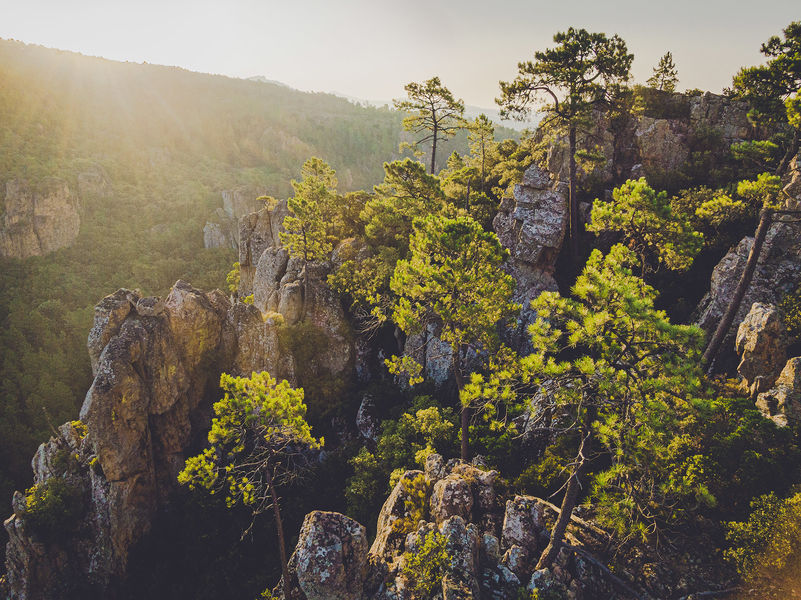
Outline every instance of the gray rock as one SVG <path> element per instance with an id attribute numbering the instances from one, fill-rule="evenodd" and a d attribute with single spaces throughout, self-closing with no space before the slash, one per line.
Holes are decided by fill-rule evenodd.
<path id="1" fill-rule="evenodd" d="M 361 600 L 363 596 L 363 586 L 367 571 L 367 554 L 368 550 L 366 528 L 343 514 L 332 512 L 314 511 L 305 517 L 296 548 L 290 560 L 290 566 L 295 575 L 306 600 Z"/>
<path id="2" fill-rule="evenodd" d="M 777 425 L 784 427 L 790 424 L 801 425 L 801 357 L 796 357 L 788 360 L 784 368 L 776 381 L 776 386 L 767 392 L 759 394 L 756 404 L 765 417 L 772 419 Z"/>
<path id="3" fill-rule="evenodd" d="M 538 498 L 523 496 L 515 496 L 513 500 L 507 500 L 502 530 L 501 547 L 507 549 L 517 545 L 532 553 L 538 552 L 538 538 L 540 533 L 545 527 L 544 515 L 545 511 L 544 506 Z"/>
<path id="4" fill-rule="evenodd" d="M 784 296 L 798 287 L 801 282 L 801 223 L 774 223 L 769 229 L 752 281 L 741 304 L 730 331 L 724 339 L 717 363 L 719 371 L 735 366 L 735 335 L 740 325 L 755 302 L 778 305 Z M 717 264 L 712 273 L 709 291 L 700 302 L 695 312 L 695 323 L 711 334 L 718 325 L 733 295 L 753 244 L 753 238 L 746 237 Z"/>
<path id="5" fill-rule="evenodd" d="M 380 425 L 374 414 L 375 408 L 375 402 L 373 397 L 370 393 L 363 395 L 356 417 L 356 425 L 358 430 L 363 438 L 372 442 L 377 442 L 380 429 Z"/>
<path id="6" fill-rule="evenodd" d="M 453 474 L 439 480 L 434 484 L 430 500 L 430 515 L 438 524 L 453 516 L 461 516 L 466 522 L 470 522 L 473 505 L 473 498 L 469 483 L 459 476 Z"/>
<path id="7" fill-rule="evenodd" d="M 757 302 L 752 305 L 750 310 L 739 326 L 735 340 L 737 353 L 742 357 L 737 371 L 743 379 L 743 388 L 754 397 L 759 393 L 770 389 L 775 382 L 786 360 L 787 343 L 784 323 L 780 312 L 776 306 Z"/>

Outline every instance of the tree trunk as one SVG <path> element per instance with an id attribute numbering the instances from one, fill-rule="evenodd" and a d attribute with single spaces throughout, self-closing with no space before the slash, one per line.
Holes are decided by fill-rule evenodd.
<path id="1" fill-rule="evenodd" d="M 734 320 L 753 277 L 766 236 L 771 223 L 773 211 L 765 209 L 761 213 L 759 224 L 755 234 L 754 242 L 736 289 L 725 313 L 714 333 L 703 355 L 702 362 L 707 368 L 707 373 L 711 373 L 714 361 L 720 347 Z"/>
<path id="2" fill-rule="evenodd" d="M 801 130 L 794 128 L 793 139 L 790 146 L 778 166 L 775 174 L 781 177 L 786 173 L 790 163 L 794 156 L 798 153 L 801 146 Z"/>
<path id="3" fill-rule="evenodd" d="M 468 406 L 462 405 L 460 414 L 461 418 L 461 441 L 460 456 L 461 460 L 466 462 L 469 457 L 469 448 L 468 443 L 470 410 Z M 454 372 L 454 376 L 457 384 L 457 394 L 460 405 L 461 403 L 461 392 L 464 386 L 464 382 L 459 367 L 459 356 L 460 350 L 457 350 L 452 353 L 452 367 Z"/>
<path id="4" fill-rule="evenodd" d="M 432 148 L 430 168 L 430 174 L 434 175 L 435 171 L 435 160 L 437 145 L 437 135 L 438 131 L 435 123 L 433 130 Z"/>
<path id="5" fill-rule="evenodd" d="M 549 542 L 545 549 L 542 553 L 536 566 L 535 570 L 550 568 L 560 549 L 568 525 L 571 519 L 572 513 L 577 503 L 578 494 L 580 489 L 580 480 L 582 476 L 587 462 L 586 455 L 589 449 L 589 434 L 584 434 L 577 455 L 577 463 L 568 481 L 565 493 L 557 520 L 552 529 Z"/>
<path id="6" fill-rule="evenodd" d="M 578 210 L 578 202 L 576 188 L 576 170 L 577 170 L 575 157 L 576 149 L 576 126 L 571 124 L 569 128 L 569 226 L 568 231 L 571 256 L 574 266 L 578 268 L 580 255 L 579 251 Z"/>
<path id="7" fill-rule="evenodd" d="M 289 576 L 288 565 L 282 519 L 280 514 L 279 499 L 276 492 L 269 469 L 267 475 L 268 486 L 272 501 L 277 533 L 282 571 L 283 583 L 283 590 L 284 598 L 289 598 Z"/>

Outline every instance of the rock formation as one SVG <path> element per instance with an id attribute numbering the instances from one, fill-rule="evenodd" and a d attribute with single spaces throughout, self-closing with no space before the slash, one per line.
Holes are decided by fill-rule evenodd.
<path id="1" fill-rule="evenodd" d="M 61 427 L 57 436 L 40 447 L 33 462 L 36 485 L 67 485 L 80 500 L 81 513 L 71 534 L 58 539 L 26 527 L 27 501 L 19 492 L 14 499 L 14 514 L 4 523 L 11 539 L 7 547 L 7 581 L 10 597 L 16 600 L 53 599 L 73 596 L 115 598 L 115 586 L 124 579 L 129 551 L 150 529 L 154 514 L 168 502 L 190 445 L 201 442 L 210 422 L 212 403 L 218 399 L 220 372 L 242 375 L 265 370 L 296 385 L 297 362 L 278 334 L 302 314 L 324 337 L 311 354 L 305 352 L 303 370 L 346 379 L 352 375 L 354 349 L 349 327 L 338 298 L 325 284 L 322 272 L 313 273 L 304 298 L 299 279 L 305 275 L 292 261 L 284 260 L 278 272 L 253 268 L 260 258 L 285 255 L 277 238 L 285 205 L 242 218 L 243 284 L 258 291 L 259 304 L 231 303 L 221 291 L 204 293 L 179 280 L 166 298 L 143 298 L 138 291 L 121 289 L 105 298 L 96 306 L 94 323 L 87 342 L 94 378 L 80 412 L 80 420 Z"/>
<path id="2" fill-rule="evenodd" d="M 593 181 L 610 188 L 630 178 L 645 176 L 666 176 L 684 166 L 695 144 L 709 132 L 721 138 L 720 147 L 728 149 L 732 143 L 750 139 L 753 133 L 747 118 L 748 107 L 745 103 L 711 93 L 695 96 L 657 92 L 654 101 L 661 109 L 646 109 L 643 114 L 631 115 L 621 122 L 612 123 L 607 116 L 597 113 L 584 141 L 579 138 L 579 146 L 597 150 L 605 157 L 604 161 L 579 165 L 578 175 L 580 181 Z M 558 137 L 548 145 L 547 168 L 558 181 L 568 181 L 568 154 L 566 137 Z"/>
<path id="3" fill-rule="evenodd" d="M 35 187 L 20 180 L 11 180 L 6 183 L 5 198 L 0 211 L 0 257 L 17 258 L 44 255 L 72 244 L 79 232 L 80 222 L 77 200 L 64 180 L 50 177 L 40 181 Z"/>
<path id="4" fill-rule="evenodd" d="M 771 388 L 779 374 L 787 355 L 787 343 L 782 315 L 774 305 L 754 303 L 738 329 L 736 337 L 736 350 L 741 359 L 737 370 L 743 381 L 743 389 L 753 397 Z"/>
<path id="5" fill-rule="evenodd" d="M 368 553 L 364 539 L 364 528 L 344 515 L 316 512 L 309 514 L 304 522 L 297 547 L 291 559 L 291 597 L 301 600 L 336 598 L 343 600 L 402 600 L 410 597 L 404 572 L 405 553 L 415 553 L 427 532 L 438 531 L 444 538 L 448 559 L 438 596 L 447 599 L 488 598 L 517 598 L 522 591 L 558 594 L 562 598 L 615 597 L 621 591 L 585 549 L 605 544 L 604 533 L 594 525 L 576 517 L 569 528 L 568 541 L 574 549 L 563 549 L 552 569 L 535 571 L 534 567 L 556 517 L 557 508 L 535 497 L 515 496 L 504 501 L 495 490 L 496 473 L 457 461 L 445 463 L 439 455 L 430 455 L 424 472 L 410 470 L 401 477 L 379 514 L 376 538 Z M 421 497 L 415 485 L 428 491 Z"/>
<path id="6" fill-rule="evenodd" d="M 264 194 L 264 191 L 244 186 L 231 190 L 225 190 L 221 192 L 223 206 L 216 209 L 214 215 L 205 225 L 203 231 L 205 248 L 228 248 L 237 249 L 239 245 L 238 228 L 239 220 L 244 216 L 259 210 L 261 202 L 256 199 Z"/>
<path id="7" fill-rule="evenodd" d="M 796 357 L 788 360 L 775 383 L 775 387 L 757 396 L 757 406 L 766 418 L 770 418 L 778 425 L 784 427 L 790 424 L 801 425 L 801 357 Z"/>
<path id="8" fill-rule="evenodd" d="M 515 186 L 513 199 L 506 198 L 501 203 L 498 213 L 493 221 L 493 226 L 502 245 L 510 251 L 510 258 L 507 264 L 508 271 L 515 279 L 517 283 L 514 299 L 522 308 L 518 325 L 510 341 L 514 347 L 521 348 L 528 344 L 527 327 L 537 317 L 530 308 L 530 303 L 544 291 L 557 291 L 557 286 L 552 274 L 563 243 L 567 226 L 567 193 L 565 187 L 551 180 L 551 176 L 534 164 L 525 171 L 522 182 Z"/>

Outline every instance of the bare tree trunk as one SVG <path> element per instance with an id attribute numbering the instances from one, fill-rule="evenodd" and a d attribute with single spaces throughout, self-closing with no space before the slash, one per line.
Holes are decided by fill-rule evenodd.
<path id="1" fill-rule="evenodd" d="M 289 599 L 289 577 L 288 564 L 282 518 L 280 512 L 279 501 L 269 469 L 267 475 L 268 488 L 272 498 L 273 509 L 276 525 L 282 571 L 283 583 L 283 594 L 285 599 Z"/>
<path id="2" fill-rule="evenodd" d="M 460 414 L 461 420 L 461 441 L 460 456 L 461 460 L 466 462 L 469 457 L 469 446 L 468 446 L 470 410 L 468 406 L 462 405 Z M 454 372 L 454 376 L 457 384 L 457 395 L 461 405 L 461 392 L 464 386 L 464 382 L 459 367 L 459 356 L 460 350 L 456 349 L 452 354 L 452 367 Z"/>
<path id="3" fill-rule="evenodd" d="M 730 329 L 753 277 L 766 236 L 772 220 L 773 211 L 764 209 L 761 213 L 759 224 L 755 234 L 754 242 L 748 257 L 745 267 L 733 296 L 704 353 L 702 361 L 710 374 L 712 369 L 714 360 L 726 335 Z"/>
<path id="4" fill-rule="evenodd" d="M 567 527 L 570 522 L 573 511 L 577 503 L 578 494 L 580 489 L 580 480 L 583 474 L 587 461 L 588 444 L 589 434 L 584 434 L 577 454 L 577 463 L 568 481 L 564 497 L 560 509 L 560 513 L 552 529 L 549 542 L 542 553 L 536 566 L 536 570 L 551 567 L 561 547 Z"/>
<path id="5" fill-rule="evenodd" d="M 576 172 L 577 170 L 575 157 L 576 149 L 576 126 L 571 124 L 569 128 L 569 231 L 569 240 L 571 256 L 574 265 L 577 269 L 580 256 L 579 250 L 578 211 L 578 203 L 576 187 Z"/>
<path id="6" fill-rule="evenodd" d="M 435 160 L 437 145 L 437 137 L 438 129 L 435 122 L 433 132 L 432 148 L 430 168 L 430 174 L 434 175 L 435 171 Z"/>
<path id="7" fill-rule="evenodd" d="M 789 164 L 795 155 L 799 152 L 799 148 L 801 148 L 801 130 L 797 129 L 794 129 L 793 138 L 790 146 L 777 167 L 775 174 L 782 177 L 787 171 Z"/>

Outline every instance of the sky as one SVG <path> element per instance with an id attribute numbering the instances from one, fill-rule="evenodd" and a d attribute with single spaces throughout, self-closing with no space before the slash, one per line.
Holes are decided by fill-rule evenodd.
<path id="1" fill-rule="evenodd" d="M 792 21 L 801 19 L 800 0 L 763 0 L 747 3 L 740 0 L 329 0 L 137 0 L 0 0 L 0 37 L 124 61 L 156 63 L 235 77 L 263 76 L 303 90 L 334 92 L 368 100 L 388 100 L 403 96 L 403 84 L 436 76 L 458 97 L 470 105 L 493 108 L 499 80 L 513 80 L 519 61 L 531 59 L 535 50 L 551 46 L 553 34 L 571 26 L 620 35 L 634 54 L 633 75 L 636 82 L 645 82 L 661 55 L 671 50 L 679 72 L 679 89 L 701 88 L 720 93 L 741 66 L 761 63 L 760 44 Z"/>

